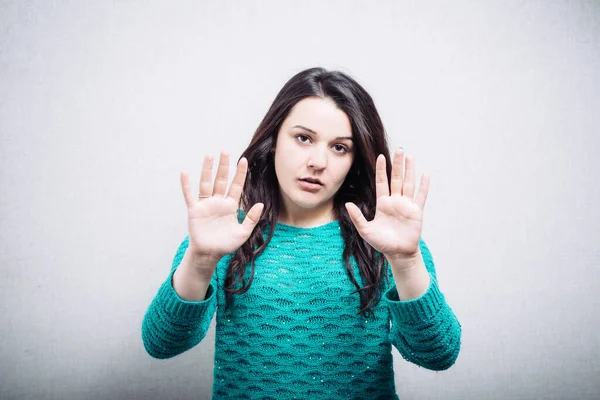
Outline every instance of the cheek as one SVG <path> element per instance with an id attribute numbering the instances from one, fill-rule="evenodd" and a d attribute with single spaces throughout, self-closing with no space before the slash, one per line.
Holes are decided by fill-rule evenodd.
<path id="1" fill-rule="evenodd" d="M 346 175 L 340 175 L 337 179 L 336 181 L 338 188 L 342 185 L 346 177 Z"/>
<path id="2" fill-rule="evenodd" d="M 297 168 L 297 156 L 294 157 L 293 152 L 281 151 L 275 154 L 275 165 L 276 175 L 281 178 L 285 179 L 296 174 Z"/>
<path id="3" fill-rule="evenodd" d="M 277 154 L 275 155 L 276 159 L 276 166 L 278 166 L 283 170 L 280 172 L 284 172 L 288 174 L 296 174 L 306 161 L 303 152 L 298 150 L 297 148 L 292 148 L 289 145 L 287 149 L 282 146 L 282 150 Z"/>
<path id="4" fill-rule="evenodd" d="M 339 171 L 339 175 L 336 176 L 336 182 L 340 185 L 343 183 L 350 170 L 352 163 L 350 162 L 346 162 L 340 165 L 339 165 L 336 171 Z"/>

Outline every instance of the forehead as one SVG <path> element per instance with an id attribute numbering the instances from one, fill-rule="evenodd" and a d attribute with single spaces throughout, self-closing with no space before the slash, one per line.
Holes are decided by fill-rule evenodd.
<path id="1" fill-rule="evenodd" d="M 342 136 L 352 136 L 352 131 L 350 121 L 345 112 L 339 109 L 333 101 L 316 97 L 310 97 L 302 100 L 293 107 L 281 127 L 288 130 L 300 128 L 293 128 L 298 125 L 305 127 L 314 131 L 320 136 L 331 138 Z"/>

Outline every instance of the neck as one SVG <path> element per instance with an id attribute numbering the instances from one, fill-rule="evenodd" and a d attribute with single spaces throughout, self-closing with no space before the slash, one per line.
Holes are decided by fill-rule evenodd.
<path id="1" fill-rule="evenodd" d="M 309 228 L 323 225 L 328 223 L 334 221 L 333 209 L 331 204 L 326 206 L 310 209 L 305 209 L 299 208 L 293 212 L 283 206 L 278 216 L 278 222 L 284 224 L 304 228 Z"/>

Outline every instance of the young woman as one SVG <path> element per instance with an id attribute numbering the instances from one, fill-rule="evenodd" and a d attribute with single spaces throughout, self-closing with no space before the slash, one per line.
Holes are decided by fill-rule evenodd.
<path id="1" fill-rule="evenodd" d="M 175 255 L 171 272 L 151 303 L 143 321 L 142 336 L 147 353 L 156 358 L 170 358 L 193 347 L 203 339 L 216 310 L 213 398 L 279 399 L 396 399 L 391 346 L 395 346 L 406 360 L 431 370 L 444 370 L 454 364 L 460 349 L 461 327 L 438 286 L 432 255 L 421 237 L 423 216 L 430 178 L 424 174 L 416 191 L 414 158 L 398 149 L 391 160 L 385 132 L 372 98 L 355 80 L 341 72 L 315 68 L 300 72 L 283 86 L 238 162 L 236 174 L 227 193 L 229 154 L 221 153 L 214 185 L 212 181 L 213 158 L 209 155 L 204 160 L 197 199 L 193 193 L 186 172 L 181 172 L 181 185 L 188 212 L 188 233 Z"/>

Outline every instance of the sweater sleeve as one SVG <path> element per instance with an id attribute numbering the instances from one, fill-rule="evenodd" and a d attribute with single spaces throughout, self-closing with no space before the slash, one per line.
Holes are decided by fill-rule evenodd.
<path id="1" fill-rule="evenodd" d="M 383 297 L 388 306 L 392 325 L 390 331 L 390 341 L 398 350 L 404 359 L 425 368 L 438 371 L 450 368 L 455 362 L 460 351 L 462 330 L 460 323 L 447 303 L 439 288 L 432 256 L 425 243 L 421 238 L 420 247 L 424 262 L 431 278 L 430 286 L 420 298 L 404 301 L 400 300 L 398 294 L 391 271 L 389 271 L 391 281 L 390 288 L 384 293 Z"/>
<path id="2" fill-rule="evenodd" d="M 216 297 L 217 281 L 217 273 L 215 272 L 208 287 L 205 300 L 201 301 L 187 301 L 180 298 L 174 289 L 172 283 L 173 274 L 181 262 L 189 244 L 189 238 L 187 235 L 178 249 L 173 261 L 173 265 L 166 281 L 162 284 L 147 310 L 142 323 L 142 338 L 145 349 L 152 357 L 162 359 L 173 357 L 190 349 L 199 343 L 205 336 L 216 309 L 217 303 Z"/>

